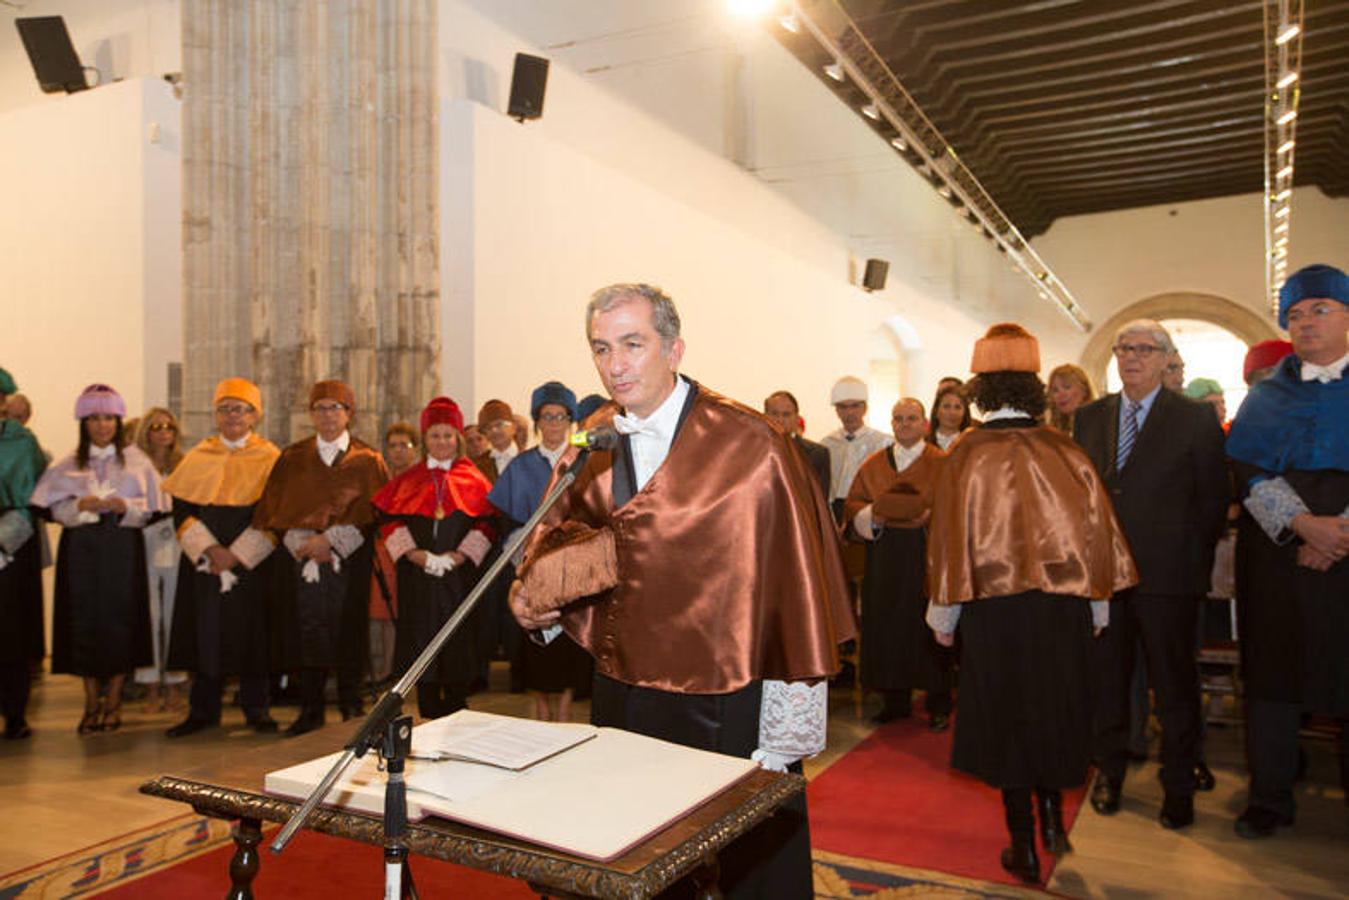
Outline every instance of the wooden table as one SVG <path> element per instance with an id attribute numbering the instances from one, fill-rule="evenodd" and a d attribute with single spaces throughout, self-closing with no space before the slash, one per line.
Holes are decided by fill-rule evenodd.
<path id="1" fill-rule="evenodd" d="M 412 853 L 520 879 L 547 895 L 610 898 L 648 898 L 691 874 L 704 896 L 716 897 L 716 854 L 734 839 L 749 831 L 806 786 L 802 776 L 759 770 L 615 860 L 603 864 L 432 816 L 408 825 L 404 842 Z M 142 785 L 140 792 L 190 804 L 200 814 L 239 821 L 234 837 L 236 850 L 229 867 L 231 886 L 226 898 L 251 898 L 251 886 L 260 864 L 261 825 L 263 821 L 285 822 L 301 803 L 262 792 L 265 773 L 335 752 L 355 729 L 328 728 L 273 745 L 237 753 L 216 763 L 180 774 L 163 775 Z M 385 844 L 381 817 L 319 806 L 305 825 L 313 830 L 379 846 Z"/>

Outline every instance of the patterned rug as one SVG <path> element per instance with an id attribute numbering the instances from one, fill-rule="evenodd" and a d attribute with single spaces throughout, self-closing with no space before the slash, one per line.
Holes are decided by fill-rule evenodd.
<path id="1" fill-rule="evenodd" d="M 21 900 L 92 897 L 107 893 L 130 896 L 142 893 L 133 884 L 146 876 L 159 874 L 214 850 L 227 855 L 231 834 L 231 823 L 187 814 L 0 878 L 0 900 Z M 814 855 L 814 884 L 816 897 L 825 900 L 889 900 L 916 897 L 959 898 L 1001 898 L 1022 897 L 1039 893 L 915 868 L 854 858 L 818 850 Z M 220 865 L 220 889 L 199 894 L 217 898 L 226 886 L 226 869 Z"/>

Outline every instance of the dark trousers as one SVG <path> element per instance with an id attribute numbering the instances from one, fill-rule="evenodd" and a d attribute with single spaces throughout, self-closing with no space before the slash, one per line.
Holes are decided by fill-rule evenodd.
<path id="1" fill-rule="evenodd" d="M 954 707 L 952 691 L 948 688 L 943 690 L 926 690 L 924 698 L 924 709 L 929 716 L 950 715 Z M 912 690 L 886 690 L 882 692 L 884 700 L 883 712 L 892 713 L 899 716 L 906 716 L 912 713 Z"/>
<path id="2" fill-rule="evenodd" d="M 416 687 L 419 716 L 427 720 L 440 718 L 451 714 L 459 710 L 467 708 L 466 698 L 467 692 L 463 686 L 421 681 Z"/>
<path id="3" fill-rule="evenodd" d="M 1133 676 L 1136 640 L 1140 637 L 1163 731 L 1161 752 L 1163 784 L 1168 796 L 1191 796 L 1194 791 L 1194 767 L 1198 758 L 1199 726 L 1199 684 L 1195 650 L 1196 630 L 1196 599 L 1191 597 L 1153 596 L 1128 592 L 1111 601 L 1109 626 L 1096 643 L 1097 690 L 1093 748 L 1097 766 L 1106 777 L 1122 781 L 1126 770 L 1130 723 L 1130 687 Z"/>
<path id="4" fill-rule="evenodd" d="M 686 746 L 746 758 L 757 748 L 761 685 L 758 681 L 737 692 L 714 695 L 679 694 L 628 685 L 597 673 L 594 678 L 591 721 L 598 726 L 616 727 Z M 720 885 L 726 899 L 757 898 L 764 900 L 808 900 L 813 896 L 812 873 L 806 800 L 804 792 L 777 810 L 770 818 L 726 847 L 720 854 Z M 662 897 L 692 896 L 683 881 Z M 790 769 L 800 775 L 801 767 L 798 762 Z"/>
<path id="5" fill-rule="evenodd" d="M 194 672 L 189 702 L 190 706 L 189 719 L 202 722 L 219 723 L 222 713 L 223 677 Z M 256 675 L 240 675 L 240 698 L 246 719 L 251 722 L 266 716 L 268 711 L 268 676 Z"/>
<path id="6" fill-rule="evenodd" d="M 26 724 L 26 708 L 29 700 L 31 676 L 29 663 L 26 659 L 16 662 L 0 663 L 0 714 L 3 714 L 7 726 L 15 730 Z"/>

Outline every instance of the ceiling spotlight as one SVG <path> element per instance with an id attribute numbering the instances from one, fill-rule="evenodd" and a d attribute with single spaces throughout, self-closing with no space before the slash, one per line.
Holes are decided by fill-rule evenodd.
<path id="1" fill-rule="evenodd" d="M 1276 83 L 1276 88 L 1280 90 L 1286 88 L 1297 81 L 1299 77 L 1298 72 L 1289 72 L 1279 79 Z"/>
<path id="2" fill-rule="evenodd" d="M 1291 164 L 1283 167 L 1275 173 L 1275 177 L 1278 179 L 1290 178 L 1293 174 L 1293 167 Z"/>
<path id="3" fill-rule="evenodd" d="M 1278 224 L 1274 227 L 1273 231 L 1276 233 L 1286 233 L 1289 229 L 1289 223 L 1285 221 Z"/>
<path id="4" fill-rule="evenodd" d="M 800 31 L 800 24 L 794 14 L 788 14 L 780 17 L 778 20 L 779 25 L 785 30 L 797 35 Z"/>
<path id="5" fill-rule="evenodd" d="M 1281 125 L 1285 125 L 1293 121 L 1297 116 L 1297 110 L 1288 110 L 1276 120 L 1276 124 Z"/>
<path id="6" fill-rule="evenodd" d="M 1290 212 L 1290 207 L 1286 205 L 1277 209 L 1274 214 L 1276 218 L 1285 218 L 1289 216 Z"/>
<path id="7" fill-rule="evenodd" d="M 908 145 L 902 136 L 897 136 L 892 138 L 890 142 L 895 149 L 902 152 L 908 149 Z"/>
<path id="8" fill-rule="evenodd" d="M 1274 199 L 1275 202 L 1281 202 L 1288 199 L 1291 195 L 1291 189 L 1286 188 L 1275 194 Z"/>
<path id="9" fill-rule="evenodd" d="M 827 76 L 836 81 L 841 82 L 845 81 L 845 74 L 842 66 L 840 62 L 836 61 L 824 66 L 823 70 Z"/>
<path id="10" fill-rule="evenodd" d="M 877 121 L 880 119 L 880 110 L 875 102 L 871 102 L 861 107 L 862 114 L 868 118 Z"/>
<path id="11" fill-rule="evenodd" d="M 1275 246 L 1278 247 L 1286 246 L 1289 242 L 1289 238 L 1286 234 L 1275 241 Z"/>
<path id="12" fill-rule="evenodd" d="M 1278 35 L 1275 40 L 1275 44 L 1280 46 L 1286 43 L 1299 34 L 1301 30 L 1299 24 L 1293 24 L 1285 27 Z"/>
<path id="13" fill-rule="evenodd" d="M 1295 146 L 1295 140 L 1289 139 L 1282 144 L 1277 148 L 1276 152 L 1280 154 L 1290 152 Z"/>
<path id="14" fill-rule="evenodd" d="M 952 196 L 952 192 L 949 186 L 943 184 L 937 188 L 937 193 L 945 199 L 950 199 Z"/>

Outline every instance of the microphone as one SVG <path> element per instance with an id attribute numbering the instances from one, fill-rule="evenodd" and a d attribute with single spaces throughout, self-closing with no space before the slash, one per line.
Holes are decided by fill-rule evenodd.
<path id="1" fill-rule="evenodd" d="M 619 440 L 619 433 L 610 427 L 599 427 L 574 433 L 570 438 L 571 446 L 587 450 L 611 451 L 617 448 Z"/>

